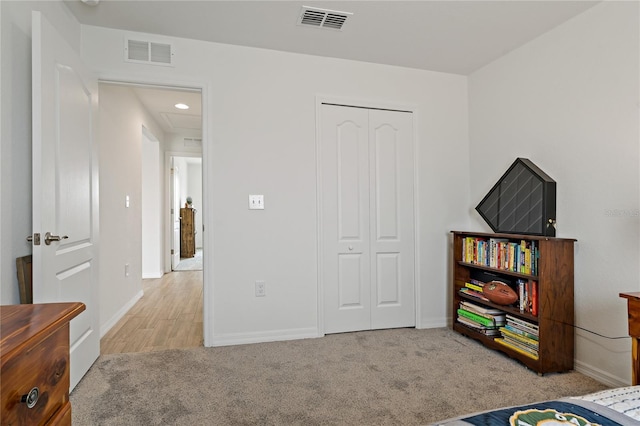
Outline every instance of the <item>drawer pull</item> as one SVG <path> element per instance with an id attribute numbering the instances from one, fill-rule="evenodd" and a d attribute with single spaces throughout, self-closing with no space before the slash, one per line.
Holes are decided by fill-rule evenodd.
<path id="1" fill-rule="evenodd" d="M 28 394 L 24 395 L 20 398 L 22 403 L 26 403 L 28 408 L 30 409 L 34 407 L 37 403 L 39 396 L 39 391 L 38 387 L 35 387 L 30 390 Z"/>

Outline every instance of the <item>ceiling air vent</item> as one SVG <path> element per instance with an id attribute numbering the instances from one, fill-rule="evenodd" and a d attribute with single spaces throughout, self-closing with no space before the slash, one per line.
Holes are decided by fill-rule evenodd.
<path id="1" fill-rule="evenodd" d="M 202 139 L 200 138 L 186 138 L 186 137 L 182 140 L 184 140 L 184 146 L 187 147 L 202 147 Z"/>
<path id="2" fill-rule="evenodd" d="M 173 65 L 173 50 L 171 44 L 137 40 L 129 39 L 125 39 L 125 61 L 130 62 L 151 64 L 169 66 Z"/>
<path id="3" fill-rule="evenodd" d="M 342 29 L 348 17 L 352 15 L 352 13 L 317 8 L 313 8 L 303 5 L 299 18 L 298 24 L 301 25 L 327 29 L 340 30 Z"/>

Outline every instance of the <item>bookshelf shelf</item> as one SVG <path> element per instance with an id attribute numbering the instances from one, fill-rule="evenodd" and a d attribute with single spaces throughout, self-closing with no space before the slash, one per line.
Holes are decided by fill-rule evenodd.
<path id="1" fill-rule="evenodd" d="M 534 275 L 505 270 L 498 269 L 476 264 L 460 261 L 459 263 L 463 266 L 476 269 L 488 271 L 497 273 L 504 274 L 515 277 L 519 277 L 524 279 L 528 279 L 537 280 L 539 276 Z"/>
<path id="2" fill-rule="evenodd" d="M 540 374 L 570 371 L 574 366 L 574 247 L 575 239 L 554 238 L 550 237 L 513 234 L 478 233 L 453 231 L 453 265 L 452 294 L 453 330 L 478 341 L 487 347 L 501 352 L 519 361 L 532 370 Z M 503 336 L 490 336 L 458 321 L 457 311 L 462 301 L 471 302 L 484 308 L 499 309 L 514 321 L 523 321 L 537 330 L 537 345 L 533 355 L 504 345 L 495 339 Z M 470 240 L 474 240 L 474 250 L 478 241 L 485 241 L 488 245 L 490 240 L 498 240 L 508 243 L 514 243 L 534 247 L 538 254 L 534 274 L 513 271 L 476 263 L 468 259 L 468 247 Z M 509 283 L 518 294 L 517 282 L 524 283 L 525 288 L 536 287 L 536 300 L 537 312 L 533 313 L 529 303 L 522 311 L 519 302 L 511 306 L 500 305 L 460 292 L 471 280 L 486 282 L 494 279 Z"/>

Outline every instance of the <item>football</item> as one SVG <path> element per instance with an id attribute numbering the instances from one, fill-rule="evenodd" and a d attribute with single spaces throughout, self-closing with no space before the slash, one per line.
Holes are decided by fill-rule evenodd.
<path id="1" fill-rule="evenodd" d="M 511 287 L 504 283 L 499 281 L 493 281 L 486 283 L 483 287 L 483 295 L 492 302 L 501 305 L 510 305 L 514 303 L 518 300 L 518 295 Z"/>

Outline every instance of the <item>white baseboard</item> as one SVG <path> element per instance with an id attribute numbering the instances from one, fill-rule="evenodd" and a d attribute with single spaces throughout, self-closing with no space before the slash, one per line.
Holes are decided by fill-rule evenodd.
<path id="1" fill-rule="evenodd" d="M 141 290 L 129 301 L 111 318 L 104 324 L 100 328 L 100 338 L 104 337 L 105 334 L 128 312 L 143 295 L 143 291 Z"/>
<path id="2" fill-rule="evenodd" d="M 579 361 L 575 360 L 574 363 L 574 367 L 575 371 L 590 377 L 606 385 L 613 387 L 619 387 L 632 385 L 628 381 L 623 379 L 619 377 L 614 376 L 604 371 Z"/>
<path id="3" fill-rule="evenodd" d="M 416 329 L 424 329 L 439 328 L 446 327 L 451 323 L 444 319 L 423 319 L 416 325 Z"/>
<path id="4" fill-rule="evenodd" d="M 156 271 L 158 272 L 150 273 L 143 273 L 142 275 L 142 279 L 152 279 L 163 278 L 161 277 L 165 274 L 161 271 Z"/>
<path id="5" fill-rule="evenodd" d="M 299 329 L 278 330 L 266 332 L 235 333 L 220 335 L 214 335 L 210 346 L 214 347 L 221 346 L 227 346 L 245 344 L 270 342 L 292 340 L 321 337 L 316 328 L 305 328 Z"/>

